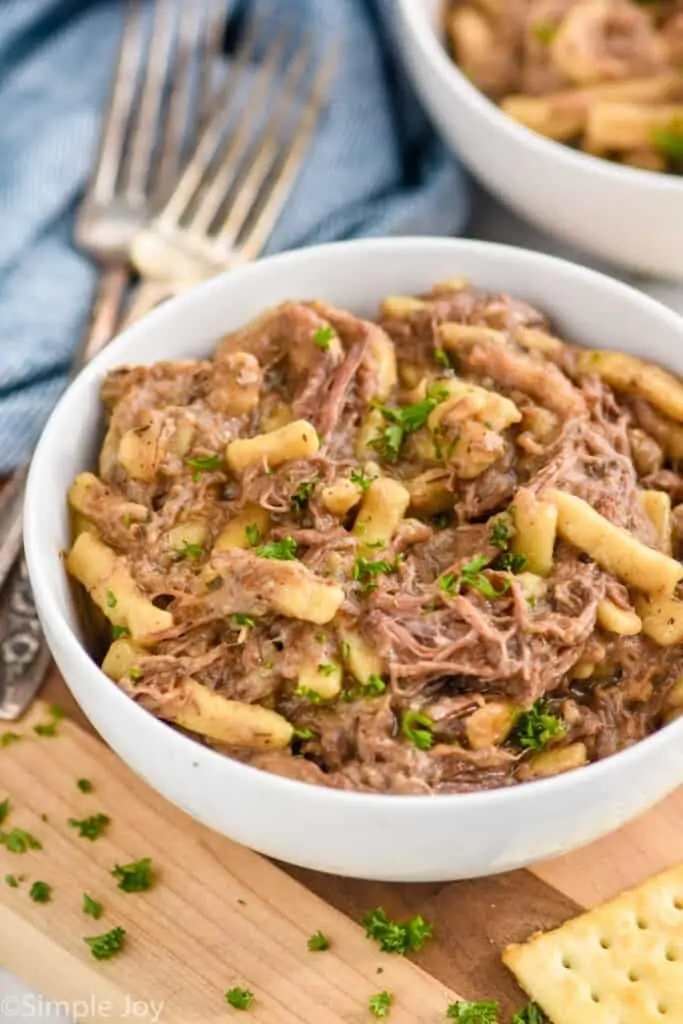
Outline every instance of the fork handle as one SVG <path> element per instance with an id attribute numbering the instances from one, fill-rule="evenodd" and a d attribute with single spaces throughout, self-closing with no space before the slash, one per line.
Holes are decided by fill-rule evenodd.
<path id="1" fill-rule="evenodd" d="M 116 331 L 129 279 L 129 270 L 126 264 L 106 266 L 101 274 L 89 324 L 74 355 L 70 370 L 70 379 L 76 376 L 80 371 L 111 339 Z"/>
<path id="2" fill-rule="evenodd" d="M 31 702 L 41 685 L 50 660 L 49 650 L 40 629 L 22 551 L 23 527 L 23 502 L 30 458 L 16 469 L 0 496 L 0 588 L 0 720 L 18 718 Z M 128 281 L 128 270 L 124 265 L 105 268 L 101 276 L 90 322 L 72 361 L 69 379 L 73 378 L 91 358 L 105 346 L 115 332 Z"/>

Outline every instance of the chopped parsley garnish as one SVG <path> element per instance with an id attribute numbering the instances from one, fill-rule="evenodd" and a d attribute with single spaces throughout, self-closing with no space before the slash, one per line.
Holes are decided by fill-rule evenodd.
<path id="1" fill-rule="evenodd" d="M 225 993 L 225 999 L 228 1004 L 235 1009 L 245 1011 L 249 1009 L 253 1004 L 255 998 L 253 993 L 247 989 L 239 987 L 233 987 Z"/>
<path id="2" fill-rule="evenodd" d="M 100 902 L 93 899 L 87 894 L 84 894 L 82 908 L 84 914 L 92 917 L 97 920 L 102 916 L 103 910 L 103 906 Z"/>
<path id="3" fill-rule="evenodd" d="M 79 837 L 94 841 L 103 835 L 104 831 L 110 822 L 110 818 L 106 814 L 99 813 L 80 820 L 72 818 L 68 819 L 68 826 L 79 830 Z"/>
<path id="4" fill-rule="evenodd" d="M 123 517 L 123 524 L 126 529 L 130 529 L 133 521 L 130 513 L 126 513 Z"/>
<path id="5" fill-rule="evenodd" d="M 361 696 L 365 697 L 376 696 L 380 695 L 386 691 L 386 683 L 378 674 L 371 674 L 366 681 L 361 687 Z"/>
<path id="6" fill-rule="evenodd" d="M 313 738 L 315 734 L 310 728 L 296 728 L 293 732 L 293 738 L 304 741 L 309 740 Z"/>
<path id="7" fill-rule="evenodd" d="M 107 607 L 111 608 L 115 608 L 118 602 L 116 596 L 111 590 L 106 590 L 106 601 Z"/>
<path id="8" fill-rule="evenodd" d="M 10 798 L 5 798 L 0 804 L 0 825 L 4 822 L 8 815 L 10 810 Z"/>
<path id="9" fill-rule="evenodd" d="M 397 461 L 405 438 L 425 425 L 430 414 L 438 404 L 448 398 L 449 394 L 447 389 L 437 384 L 432 386 L 429 390 L 426 398 L 413 404 L 394 408 L 379 404 L 375 407 L 379 408 L 388 424 L 382 431 L 379 437 L 372 440 L 370 444 L 376 447 L 387 461 Z"/>
<path id="10" fill-rule="evenodd" d="M 261 542 L 261 532 L 259 528 L 256 524 L 248 524 L 245 529 L 245 532 L 248 542 L 251 547 L 255 547 Z"/>
<path id="11" fill-rule="evenodd" d="M 293 512 L 297 515 L 301 515 L 304 511 L 315 489 L 317 480 L 310 480 L 301 482 L 291 497 L 290 502 Z"/>
<path id="12" fill-rule="evenodd" d="M 389 1015 L 394 999 L 392 994 L 385 990 L 369 997 L 368 1007 L 370 1012 L 375 1018 L 382 1019 L 387 1019 Z"/>
<path id="13" fill-rule="evenodd" d="M 120 927 L 116 927 L 108 932 L 98 936 L 84 938 L 84 942 L 90 947 L 92 955 L 95 959 L 100 960 L 108 959 L 118 954 L 124 948 L 126 933 L 124 929 Z"/>
<path id="14" fill-rule="evenodd" d="M 527 559 L 525 555 L 509 552 L 503 552 L 496 558 L 492 564 L 492 568 L 503 571 L 508 571 L 514 574 L 523 572 L 527 563 Z"/>
<path id="15" fill-rule="evenodd" d="M 319 672 L 328 677 L 335 673 L 336 667 L 334 664 L 328 663 L 322 663 L 317 666 Z"/>
<path id="16" fill-rule="evenodd" d="M 295 696 L 308 701 L 311 703 L 318 704 L 322 702 L 323 698 L 318 692 L 310 688 L 298 685 L 294 691 Z"/>
<path id="17" fill-rule="evenodd" d="M 549 1019 L 540 1007 L 534 1003 L 530 1003 L 514 1015 L 510 1024 L 549 1024 Z"/>
<path id="18" fill-rule="evenodd" d="M 369 911 L 364 916 L 361 923 L 365 927 L 367 937 L 377 942 L 381 950 L 388 953 L 407 954 L 420 951 L 433 934 L 433 926 L 427 922 L 419 915 L 405 923 L 396 922 L 391 920 L 384 909 L 380 907 Z"/>
<path id="19" fill-rule="evenodd" d="M 566 730 L 565 725 L 561 718 L 549 712 L 547 704 L 544 700 L 540 699 L 527 711 L 522 712 L 518 720 L 514 737 L 522 748 L 537 751 L 544 749 L 552 739 L 562 736 Z"/>
<path id="20" fill-rule="evenodd" d="M 509 547 L 510 533 L 510 528 L 506 518 L 495 518 L 490 528 L 489 533 L 489 539 L 491 544 L 503 551 L 507 551 Z"/>
<path id="21" fill-rule="evenodd" d="M 384 560 L 373 560 L 362 557 L 358 557 L 354 563 L 352 570 L 352 578 L 360 583 L 361 587 L 361 593 L 366 594 L 377 587 L 376 580 L 378 576 L 391 573 L 396 570 L 397 564 Z"/>
<path id="22" fill-rule="evenodd" d="M 319 930 L 308 939 L 307 946 L 309 951 L 314 952 L 325 951 L 329 949 L 331 944 L 329 939 Z"/>
<path id="23" fill-rule="evenodd" d="M 134 667 L 129 670 L 128 674 L 131 679 L 136 680 L 142 677 L 142 671 L 136 667 Z"/>
<path id="24" fill-rule="evenodd" d="M 336 337 L 336 333 L 333 327 L 328 325 L 329 326 L 322 326 L 316 329 L 312 336 L 315 345 L 325 351 L 329 350 L 331 341 Z"/>
<path id="25" fill-rule="evenodd" d="M 150 858 L 144 858 L 126 865 L 116 865 L 110 874 L 119 879 L 118 888 L 127 893 L 141 892 L 149 890 L 153 884 L 154 878 Z"/>
<path id="26" fill-rule="evenodd" d="M 255 620 L 252 616 L 242 613 L 236 613 L 231 615 L 229 620 L 232 628 L 252 628 L 256 625 Z"/>
<path id="27" fill-rule="evenodd" d="M 683 123 L 671 124 L 668 128 L 663 128 L 655 129 L 652 133 L 652 141 L 657 150 L 668 158 L 678 162 L 683 160 Z"/>
<path id="28" fill-rule="evenodd" d="M 93 790 L 93 783 L 89 779 L 85 778 L 79 778 L 76 783 L 79 790 L 83 793 L 91 793 Z"/>
<path id="29" fill-rule="evenodd" d="M 206 456 L 199 456 L 185 459 L 185 464 L 199 473 L 214 471 L 222 468 L 224 464 L 223 457 L 217 454 Z"/>
<path id="30" fill-rule="evenodd" d="M 452 369 L 452 363 L 448 352 L 441 348 L 435 350 L 434 357 L 438 365 L 445 369 Z"/>
<path id="31" fill-rule="evenodd" d="M 175 553 L 180 557 L 193 561 L 197 561 L 204 555 L 205 550 L 203 545 L 186 542 L 181 548 L 175 549 Z"/>
<path id="32" fill-rule="evenodd" d="M 291 537 L 287 537 L 280 541 L 274 541 L 257 548 L 255 552 L 259 557 L 277 560 L 295 560 L 297 556 L 297 542 Z"/>
<path id="33" fill-rule="evenodd" d="M 19 854 L 23 854 L 30 850 L 42 850 L 42 843 L 28 831 L 14 827 L 8 834 L 0 833 L 0 841 L 6 848 L 10 852 Z"/>
<path id="34" fill-rule="evenodd" d="M 466 586 L 476 590 L 484 596 L 490 599 L 494 599 L 502 596 L 510 589 L 510 581 L 504 580 L 501 590 L 497 590 L 483 573 L 482 570 L 488 566 L 489 559 L 484 555 L 479 555 L 461 567 L 459 573 L 450 573 L 444 574 L 438 578 L 439 587 L 443 593 L 450 597 L 459 594 L 462 586 Z"/>
<path id="35" fill-rule="evenodd" d="M 401 733 L 418 748 L 422 750 L 430 750 L 434 742 L 433 730 L 434 722 L 427 714 L 417 711 L 405 711 L 401 718 Z"/>
<path id="36" fill-rule="evenodd" d="M 363 492 L 366 492 L 377 477 L 375 476 L 370 476 L 363 468 L 358 470 L 352 470 L 349 477 L 350 481 L 360 487 Z"/>
<path id="37" fill-rule="evenodd" d="M 34 732 L 38 735 L 44 737 L 52 737 L 56 736 L 56 722 L 50 723 L 41 723 L 34 726 Z"/>
<path id="38" fill-rule="evenodd" d="M 0 749 L 5 748 L 16 742 L 20 741 L 23 737 L 19 734 L 11 731 L 6 731 L 0 734 Z"/>
<path id="39" fill-rule="evenodd" d="M 500 1008 L 498 1001 L 490 1000 L 480 1002 L 460 1001 L 452 1004 L 447 1008 L 446 1015 L 448 1019 L 456 1021 L 460 1024 L 498 1024 Z"/>
<path id="40" fill-rule="evenodd" d="M 43 903 L 50 902 L 52 887 L 48 884 L 42 881 L 35 881 L 32 885 L 29 893 L 30 897 L 34 902 Z"/>
<path id="41" fill-rule="evenodd" d="M 45 737 L 53 737 L 57 735 L 56 728 L 58 723 L 64 717 L 64 713 L 62 709 L 56 706 L 49 707 L 49 714 L 52 720 L 50 723 L 42 723 L 34 726 L 34 731 L 37 735 Z"/>
<path id="42" fill-rule="evenodd" d="M 434 527 L 440 530 L 447 528 L 452 523 L 452 513 L 448 511 L 442 511 L 433 516 Z"/>
<path id="43" fill-rule="evenodd" d="M 530 25 L 530 33 L 536 40 L 544 45 L 548 45 L 552 42 L 556 35 L 559 27 L 549 22 L 540 21 Z"/>
<path id="44" fill-rule="evenodd" d="M 16 875 L 10 874 L 6 874 L 4 877 L 5 884 L 12 888 L 19 888 L 19 880 Z"/>
<path id="45" fill-rule="evenodd" d="M 116 625 L 112 627 L 112 638 L 116 640 L 130 635 L 130 630 L 125 626 Z"/>

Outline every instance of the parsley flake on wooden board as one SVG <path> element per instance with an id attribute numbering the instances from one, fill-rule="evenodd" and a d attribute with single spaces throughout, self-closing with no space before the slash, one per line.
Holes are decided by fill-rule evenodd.
<path id="1" fill-rule="evenodd" d="M 394 999 L 393 995 L 386 990 L 369 997 L 368 1006 L 370 1012 L 375 1018 L 382 1019 L 388 1019 Z"/>
<path id="2" fill-rule="evenodd" d="M 99 813 L 84 819 L 76 819 L 72 818 L 68 819 L 68 825 L 73 828 L 78 830 L 80 837 L 93 841 L 101 837 L 110 822 L 110 818 L 106 814 Z"/>
<path id="3" fill-rule="evenodd" d="M 15 743 L 20 741 L 23 737 L 19 734 L 11 731 L 6 731 L 1 733 L 0 734 L 0 749 L 6 748 Z"/>
<path id="4" fill-rule="evenodd" d="M 237 1010 L 246 1011 L 253 1005 L 255 997 L 251 991 L 245 988 L 239 987 L 235 987 L 228 990 L 225 994 L 225 1001 L 232 1007 Z"/>
<path id="5" fill-rule="evenodd" d="M 108 932 L 97 936 L 87 937 L 83 940 L 90 948 L 92 956 L 98 960 L 109 959 L 122 951 L 125 945 L 126 931 L 120 927 L 115 927 Z"/>
<path id="6" fill-rule="evenodd" d="M 329 939 L 319 930 L 308 939 L 307 945 L 308 951 L 315 952 L 325 951 L 329 949 L 331 944 Z"/>
<path id="7" fill-rule="evenodd" d="M 15 828 L 7 833 L 0 832 L 0 842 L 10 853 L 22 854 L 32 850 L 43 850 L 41 841 L 27 831 L 19 828 Z"/>
<path id="8" fill-rule="evenodd" d="M 51 898 L 52 887 L 43 881 L 35 881 L 32 885 L 29 893 L 30 897 L 34 902 L 43 903 L 50 902 Z"/>
<path id="9" fill-rule="evenodd" d="M 480 1002 L 459 1001 L 450 1005 L 447 1009 L 446 1014 L 448 1020 L 459 1022 L 459 1024 L 499 1024 L 499 1017 L 500 1007 L 497 1001 L 492 1000 Z"/>
<path id="10" fill-rule="evenodd" d="M 51 720 L 47 723 L 40 723 L 34 726 L 34 732 L 41 737 L 53 737 L 57 735 L 57 726 L 64 716 L 64 712 L 59 706 L 52 706 L 47 710 Z"/>
<path id="11" fill-rule="evenodd" d="M 88 894 L 84 893 L 83 896 L 82 910 L 85 915 L 90 916 L 97 920 L 102 916 L 103 911 L 103 907 L 102 903 L 91 898 Z"/>
<path id="12" fill-rule="evenodd" d="M 407 954 L 419 951 L 433 935 L 433 926 L 418 915 L 407 922 L 401 923 L 391 920 L 384 909 L 380 907 L 367 912 L 362 919 L 362 924 L 365 928 L 367 937 L 376 941 L 382 951 L 390 953 Z"/>
<path id="13" fill-rule="evenodd" d="M 116 865 L 111 873 L 115 878 L 119 879 L 118 888 L 127 893 L 144 892 L 153 887 L 154 877 L 151 858 L 144 858 L 126 865 Z"/>

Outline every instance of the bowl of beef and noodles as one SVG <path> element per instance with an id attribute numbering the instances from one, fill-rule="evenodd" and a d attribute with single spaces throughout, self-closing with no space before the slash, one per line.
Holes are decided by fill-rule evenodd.
<path id="1" fill-rule="evenodd" d="M 393 239 L 345 243 L 278 256 L 212 280 L 164 306 L 116 339 L 70 387 L 45 428 L 31 471 L 26 508 L 27 556 L 41 618 L 57 663 L 83 709 L 114 750 L 158 791 L 211 827 L 272 856 L 316 868 L 355 876 L 420 880 L 464 877 L 506 870 L 584 844 L 641 812 L 683 780 L 680 712 L 683 707 L 683 565 L 683 447 L 682 320 L 622 283 L 545 255 L 472 241 Z M 76 419 L 82 427 L 68 452 L 61 440 Z"/>
<path id="2" fill-rule="evenodd" d="M 562 240 L 626 270 L 683 280 L 683 256 L 678 225 L 683 221 L 683 8 L 678 0 L 481 0 L 397 0 L 397 14 L 407 67 L 442 137 L 491 191 L 524 217 Z"/>

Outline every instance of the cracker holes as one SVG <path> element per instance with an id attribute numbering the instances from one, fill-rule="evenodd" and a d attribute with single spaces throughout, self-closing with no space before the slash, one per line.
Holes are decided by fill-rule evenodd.
<path id="1" fill-rule="evenodd" d="M 665 1003 L 664 1005 L 663 1003 L 658 1003 L 657 1008 L 657 1012 L 661 1015 L 666 1015 L 668 1012 L 668 1008 Z"/>
<path id="2" fill-rule="evenodd" d="M 600 941 L 600 945 L 603 950 L 608 950 L 611 948 L 612 944 L 610 939 L 601 936 Z"/>
<path id="3" fill-rule="evenodd" d="M 595 1004 L 600 1003 L 601 999 L 600 995 L 599 994 L 595 992 L 591 992 L 591 999 Z"/>
<path id="4" fill-rule="evenodd" d="M 670 947 L 665 951 L 665 957 L 668 962 L 677 962 L 679 959 L 677 952 L 674 948 Z"/>
<path id="5" fill-rule="evenodd" d="M 628 980 L 634 983 L 640 981 L 640 974 L 636 970 L 632 969 L 628 971 Z"/>
<path id="6" fill-rule="evenodd" d="M 648 922 L 642 917 L 638 917 L 636 920 L 637 929 L 642 930 L 648 930 Z M 683 907 L 683 901 L 682 903 L 682 909 Z"/>
<path id="7" fill-rule="evenodd" d="M 683 911 L 683 897 L 676 897 L 673 901 L 673 905 L 676 910 Z"/>

